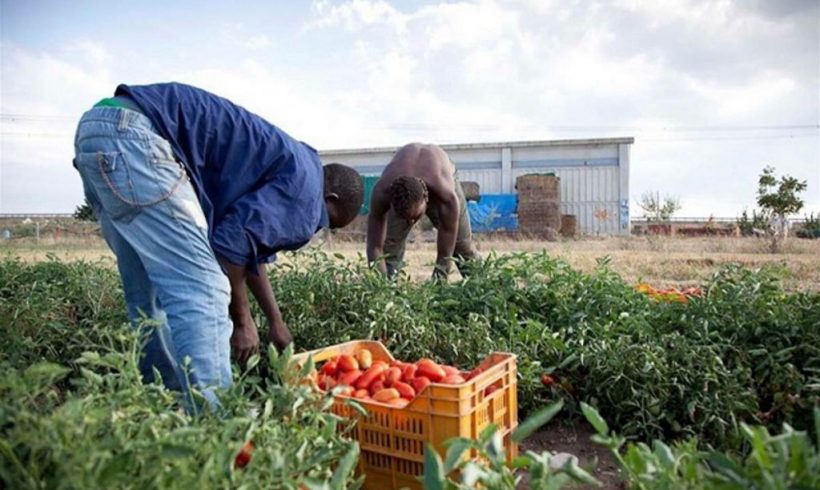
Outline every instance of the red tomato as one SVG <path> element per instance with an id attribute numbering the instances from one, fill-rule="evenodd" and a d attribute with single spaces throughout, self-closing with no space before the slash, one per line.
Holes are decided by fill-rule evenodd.
<path id="1" fill-rule="evenodd" d="M 376 392 L 373 396 L 373 400 L 380 402 L 387 402 L 391 400 L 396 398 L 400 398 L 399 392 L 393 388 L 385 388 Z"/>
<path id="2" fill-rule="evenodd" d="M 357 369 L 351 371 L 345 372 L 340 375 L 337 380 L 339 385 L 355 386 L 356 381 L 362 376 L 362 372 Z"/>
<path id="3" fill-rule="evenodd" d="M 430 359 L 423 359 L 417 363 L 418 368 L 417 371 L 417 376 L 422 376 L 427 378 L 433 382 L 437 382 L 445 377 L 445 372 L 443 368 Z"/>
<path id="4" fill-rule="evenodd" d="M 414 379 L 417 371 L 417 366 L 413 364 L 408 364 L 404 369 L 402 375 L 402 381 L 409 383 Z"/>
<path id="5" fill-rule="evenodd" d="M 390 367 L 385 373 L 385 380 L 384 382 L 385 386 L 393 386 L 396 382 L 400 381 L 402 373 L 401 369 L 398 367 Z"/>
<path id="6" fill-rule="evenodd" d="M 374 364 L 368 369 L 364 372 L 362 376 L 358 379 L 356 383 L 356 387 L 360 389 L 366 389 L 384 373 L 387 368 L 382 364 Z"/>
<path id="7" fill-rule="evenodd" d="M 330 390 L 336 386 L 336 381 L 333 377 L 321 375 L 318 381 L 318 386 L 322 389 L 326 391 Z"/>
<path id="8" fill-rule="evenodd" d="M 467 375 L 466 380 L 470 380 L 474 378 L 484 372 L 485 369 L 482 367 L 477 367 L 474 369 Z"/>
<path id="9" fill-rule="evenodd" d="M 431 384 L 430 379 L 423 376 L 420 376 L 413 379 L 412 384 L 413 389 L 415 390 L 416 394 L 421 394 L 427 386 Z"/>
<path id="10" fill-rule="evenodd" d="M 358 399 L 362 399 L 369 398 L 369 391 L 366 389 L 359 389 L 354 392 L 353 396 Z"/>
<path id="11" fill-rule="evenodd" d="M 453 375 L 449 375 L 440 381 L 441 383 L 446 384 L 454 385 L 466 383 L 463 377 L 459 374 L 455 374 Z"/>
<path id="12" fill-rule="evenodd" d="M 235 468 L 243 468 L 251 461 L 252 453 L 254 448 L 251 441 L 247 441 L 243 446 L 238 453 L 235 458 L 234 465 Z"/>
<path id="13" fill-rule="evenodd" d="M 460 371 L 456 368 L 452 366 L 447 365 L 443 365 L 441 366 L 445 373 L 445 377 L 453 375 L 461 375 Z"/>
<path id="14" fill-rule="evenodd" d="M 397 367 L 402 370 L 408 365 L 408 363 L 398 360 L 394 360 L 390 362 L 390 367 Z"/>
<path id="15" fill-rule="evenodd" d="M 402 382 L 396 382 L 393 386 L 399 393 L 401 397 L 409 400 L 415 397 L 416 393 L 412 386 L 406 383 Z"/>
<path id="16" fill-rule="evenodd" d="M 338 368 L 342 371 L 347 372 L 354 371 L 359 369 L 359 365 L 357 360 L 353 356 L 349 355 L 343 355 L 339 357 L 338 364 Z"/>
<path id="17" fill-rule="evenodd" d="M 385 386 L 383 382 L 379 380 L 377 380 L 370 384 L 369 388 L 368 389 L 371 395 L 372 395 L 381 390 L 385 388 Z"/>
<path id="18" fill-rule="evenodd" d="M 395 398 L 388 401 L 386 402 L 390 405 L 393 405 L 399 407 L 399 408 L 403 408 L 407 406 L 409 402 L 409 400 L 402 398 Z"/>
<path id="19" fill-rule="evenodd" d="M 555 380 L 552 376 L 548 374 L 544 374 L 541 379 L 541 382 L 543 386 L 548 387 L 554 384 Z"/>
<path id="20" fill-rule="evenodd" d="M 324 364 L 321 369 L 321 373 L 331 376 L 336 376 L 338 368 L 338 363 L 336 359 L 331 359 Z"/>

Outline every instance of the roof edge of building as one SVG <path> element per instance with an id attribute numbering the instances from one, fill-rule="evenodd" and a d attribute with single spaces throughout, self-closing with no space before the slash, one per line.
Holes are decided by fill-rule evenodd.
<path id="1" fill-rule="evenodd" d="M 606 144 L 634 144 L 635 137 L 614 137 L 611 138 L 573 139 L 551 140 L 537 140 L 502 142 L 446 144 L 438 145 L 445 150 L 457 150 L 507 148 L 522 148 L 542 146 L 572 146 Z M 398 150 L 401 146 L 394 146 L 390 147 L 380 147 L 345 149 L 339 149 L 319 150 L 319 156 L 334 155 L 367 154 L 377 153 L 394 152 Z"/>

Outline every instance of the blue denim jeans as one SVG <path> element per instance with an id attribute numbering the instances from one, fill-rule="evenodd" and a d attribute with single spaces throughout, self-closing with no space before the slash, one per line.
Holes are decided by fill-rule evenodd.
<path id="1" fill-rule="evenodd" d="M 190 384 L 200 388 L 211 406 L 219 405 L 213 390 L 231 385 L 230 342 L 232 323 L 229 316 L 230 286 L 209 244 L 206 219 L 185 170 L 175 159 L 169 143 L 155 132 L 149 119 L 137 112 L 121 108 L 100 107 L 86 112 L 79 123 L 75 141 L 76 165 L 82 178 L 86 197 L 99 218 L 103 235 L 116 257 L 132 325 L 144 332 L 146 339 L 140 370 L 147 383 L 153 381 L 155 369 L 167 387 L 182 391 L 190 403 Z"/>

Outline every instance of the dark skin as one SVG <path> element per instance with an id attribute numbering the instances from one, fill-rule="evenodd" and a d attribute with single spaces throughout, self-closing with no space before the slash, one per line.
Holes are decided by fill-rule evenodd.
<path id="1" fill-rule="evenodd" d="M 413 224 L 425 214 L 428 205 L 436 207 L 440 218 L 437 239 L 437 256 L 434 276 L 439 277 L 445 275 L 454 252 L 457 236 L 457 229 L 459 218 L 459 205 L 453 176 L 454 168 L 447 155 L 439 146 L 419 143 L 411 143 L 399 149 L 383 172 L 372 193 L 368 222 L 367 243 L 367 257 L 371 263 L 375 262 L 381 271 L 386 273 L 385 261 L 380 259 L 383 255 L 387 229 L 387 214 L 391 205 L 387 191 L 394 179 L 403 176 L 417 177 L 426 183 L 428 191 L 428 202 L 421 202 L 411 208 L 407 214 L 400 217 Z"/>
<path id="2" fill-rule="evenodd" d="M 249 271 L 247 266 L 234 264 L 221 257 L 217 257 L 227 274 L 231 287 L 231 299 L 229 311 L 234 327 L 230 341 L 232 357 L 243 366 L 254 353 L 258 352 L 259 344 L 258 330 L 250 311 L 248 300 L 247 289 L 249 289 L 261 307 L 267 322 L 267 342 L 272 344 L 281 352 L 292 340 L 292 336 L 282 317 L 267 275 L 265 264 L 257 264 L 256 272 Z M 331 193 L 324 196 L 331 228 L 339 228 L 348 224 L 341 216 L 339 198 L 337 194 Z"/>

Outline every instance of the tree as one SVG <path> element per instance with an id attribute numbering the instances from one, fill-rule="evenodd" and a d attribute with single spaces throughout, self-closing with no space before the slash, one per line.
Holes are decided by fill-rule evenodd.
<path id="1" fill-rule="evenodd" d="M 787 227 L 787 219 L 789 215 L 799 212 L 805 203 L 799 198 L 798 194 L 806 190 L 808 182 L 799 180 L 793 177 L 784 175 L 778 181 L 773 167 L 766 166 L 759 179 L 757 203 L 770 217 L 769 226 L 769 231 L 771 239 L 770 246 L 771 253 L 775 253 L 779 250 L 781 242 L 786 239 Z"/>
<path id="2" fill-rule="evenodd" d="M 649 221 L 668 221 L 681 207 L 678 197 L 665 196 L 662 202 L 659 193 L 644 193 L 641 198 L 639 205 L 644 212 L 644 217 Z"/>
<path id="3" fill-rule="evenodd" d="M 97 221 L 97 218 L 87 198 L 85 198 L 83 204 L 77 206 L 73 214 L 74 218 L 81 221 Z"/>

